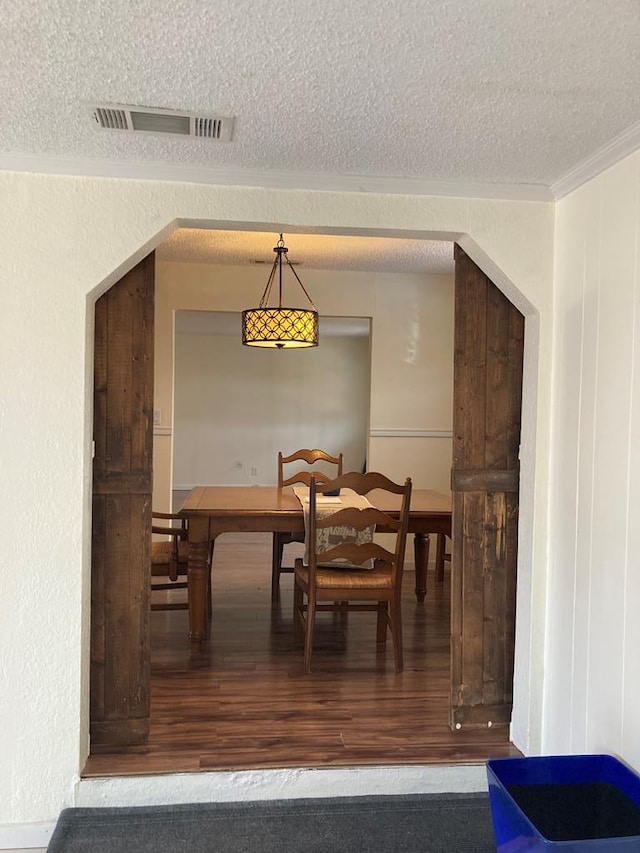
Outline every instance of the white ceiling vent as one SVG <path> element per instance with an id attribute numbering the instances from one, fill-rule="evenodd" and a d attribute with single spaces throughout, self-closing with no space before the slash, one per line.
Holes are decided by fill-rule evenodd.
<path id="1" fill-rule="evenodd" d="M 92 123 L 99 129 L 141 133 L 168 134 L 208 139 L 224 142 L 231 141 L 234 122 L 234 118 L 191 114 L 184 112 L 155 108 L 137 107 L 126 105 L 105 104 L 91 106 Z"/>

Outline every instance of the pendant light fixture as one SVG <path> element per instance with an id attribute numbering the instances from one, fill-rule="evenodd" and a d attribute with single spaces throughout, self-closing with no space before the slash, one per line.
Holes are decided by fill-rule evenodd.
<path id="1" fill-rule="evenodd" d="M 287 256 L 288 250 L 284 243 L 282 233 L 280 238 L 273 250 L 276 255 L 265 289 L 260 300 L 259 307 L 242 311 L 242 344 L 249 346 L 283 349 L 314 347 L 318 345 L 318 314 L 315 306 Z M 293 274 L 308 300 L 310 308 L 300 308 L 282 307 L 283 276 L 283 261 Z M 278 273 L 278 307 L 267 307 L 276 273 Z"/>

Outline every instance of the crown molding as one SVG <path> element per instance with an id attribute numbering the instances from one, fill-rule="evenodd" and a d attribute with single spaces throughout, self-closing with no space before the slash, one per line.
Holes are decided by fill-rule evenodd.
<path id="1" fill-rule="evenodd" d="M 248 186 L 260 188 L 349 192 L 423 196 L 552 202 L 560 199 L 640 148 L 640 122 L 637 122 L 593 154 L 586 158 L 549 186 L 541 184 L 517 184 L 434 181 L 390 176 L 330 175 L 304 172 L 268 171 L 203 167 L 161 162 L 140 162 L 100 159 L 83 159 L 4 152 L 0 154 L 0 171 L 68 176 L 161 181 L 227 186 Z"/>
<path id="2" fill-rule="evenodd" d="M 571 169 L 560 179 L 551 185 L 550 190 L 555 201 L 560 199 L 640 148 L 640 120 Z"/>
<path id="3" fill-rule="evenodd" d="M 548 186 L 540 184 L 516 184 L 434 181 L 399 177 L 352 175 L 333 175 L 299 172 L 273 171 L 256 171 L 234 168 L 213 168 L 173 163 L 116 161 L 101 159 L 83 159 L 8 153 L 0 153 L 0 171 L 6 171 L 86 177 L 163 181 L 228 186 L 247 186 L 263 188 L 387 194 L 532 201 L 554 201 Z"/>

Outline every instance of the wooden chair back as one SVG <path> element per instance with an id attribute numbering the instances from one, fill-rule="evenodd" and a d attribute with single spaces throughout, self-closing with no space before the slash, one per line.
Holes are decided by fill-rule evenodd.
<path id="1" fill-rule="evenodd" d="M 341 475 L 343 470 L 343 454 L 334 456 L 320 449 L 301 449 L 289 455 L 278 454 L 278 487 L 301 484 L 309 486 L 311 477 L 314 473 L 318 481 L 326 482 L 333 477 Z M 280 574 L 293 572 L 293 566 L 283 566 L 284 545 L 304 541 L 304 535 L 297 532 L 277 532 L 273 535 L 272 550 L 272 580 L 271 585 L 272 599 L 274 603 L 278 601 L 280 593 Z M 323 470 L 318 469 L 318 465 L 323 466 Z M 290 470 L 295 466 L 295 471 Z"/>
<path id="2" fill-rule="evenodd" d="M 278 486 L 281 487 L 289 485 L 300 484 L 310 485 L 311 476 L 315 476 L 318 482 L 326 482 L 335 477 L 343 474 L 343 453 L 333 456 L 325 451 L 317 449 L 301 449 L 285 457 L 280 451 L 278 455 Z M 292 463 L 304 463 L 304 466 L 296 466 L 296 471 L 285 477 L 285 465 L 288 472 Z M 328 474 L 315 466 L 320 465 L 331 472 Z"/>
<path id="3" fill-rule="evenodd" d="M 309 528 L 308 533 L 310 578 L 314 576 L 318 564 L 343 560 L 354 566 L 363 566 L 372 560 L 382 562 L 389 571 L 395 587 L 403 570 L 410 507 L 411 481 L 408 477 L 403 485 L 394 482 L 381 473 L 375 472 L 362 473 L 350 472 L 332 481 L 319 482 L 315 476 L 311 477 L 309 503 Z M 328 514 L 325 509 L 319 515 L 317 497 L 327 491 L 350 489 L 359 495 L 364 496 L 376 489 L 402 495 L 402 503 L 398 519 L 372 506 L 361 509 L 354 507 L 345 507 Z M 382 530 L 387 533 L 395 534 L 393 552 L 374 541 L 359 543 L 345 539 L 322 549 L 318 542 L 317 531 L 326 528 L 339 528 L 344 526 L 360 532 L 372 527 L 373 532 Z"/>
<path id="4" fill-rule="evenodd" d="M 310 672 L 316 610 L 378 610 L 377 642 L 385 642 L 387 627 L 391 630 L 397 672 L 402 670 L 401 588 L 408 527 L 412 483 L 408 477 L 403 484 L 396 483 L 379 472 L 349 472 L 329 482 L 320 482 L 313 476 L 310 481 L 306 560 L 296 559 L 295 566 L 294 608 L 294 636 L 305 641 L 305 671 Z M 365 497 L 375 489 L 401 496 L 400 512 L 391 514 L 371 505 L 361 507 L 340 505 L 332 512 L 326 503 L 320 507 L 319 496 L 323 494 L 349 488 L 358 495 Z M 393 547 L 384 547 L 375 537 L 376 533 L 393 534 Z M 331 542 L 317 533 L 328 527 L 336 530 Z M 366 530 L 368 534 L 359 538 L 358 533 Z"/>

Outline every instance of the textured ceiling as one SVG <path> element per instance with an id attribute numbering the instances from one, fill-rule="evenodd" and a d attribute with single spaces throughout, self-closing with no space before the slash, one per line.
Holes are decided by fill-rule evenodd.
<path id="1" fill-rule="evenodd" d="M 605 162 L 607 152 L 625 153 L 640 144 L 640 9 L 639 0 L 472 0 L 216 0 L 215 4 L 194 0 L 90 0 L 1 0 L 2 55 L 0 61 L 0 168 L 279 186 L 552 198 L 565 181 Z M 96 129 L 90 118 L 92 104 L 125 104 L 236 117 L 232 142 Z"/>
<path id="2" fill-rule="evenodd" d="M 453 246 L 449 242 L 348 236 L 293 234 L 283 235 L 289 260 L 296 265 L 299 276 L 304 280 L 304 270 L 308 268 L 318 269 L 412 273 L 446 274 L 453 270 Z M 265 284 L 275 257 L 273 250 L 279 238 L 278 234 L 257 232 L 204 230 L 183 228 L 177 230 L 157 251 L 158 260 L 193 263 L 242 264 L 263 264 Z"/>

